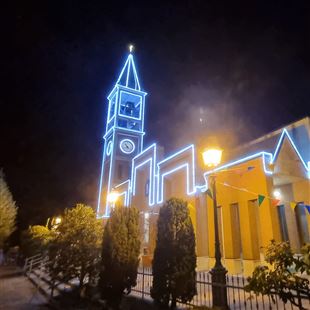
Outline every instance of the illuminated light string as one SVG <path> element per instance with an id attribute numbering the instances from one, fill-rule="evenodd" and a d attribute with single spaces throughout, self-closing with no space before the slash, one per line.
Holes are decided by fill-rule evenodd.
<path id="1" fill-rule="evenodd" d="M 132 186 L 131 191 L 133 196 L 137 195 L 136 194 L 137 170 L 138 169 L 149 163 L 150 171 L 149 169 L 150 184 L 149 206 L 155 205 L 155 185 L 157 179 L 157 203 L 163 203 L 163 188 L 164 178 L 168 175 L 173 173 L 185 167 L 187 175 L 187 179 L 186 186 L 188 195 L 191 195 L 196 192 L 195 181 L 195 170 L 194 145 L 190 145 L 173 154 L 157 164 L 157 173 L 156 170 L 156 149 L 157 145 L 154 143 L 146 149 L 132 159 Z M 161 165 L 174 159 L 182 155 L 186 154 L 190 149 L 191 153 L 191 159 L 182 164 L 172 168 L 168 171 L 161 173 Z M 143 156 L 152 149 L 154 149 L 150 156 L 146 158 L 143 162 L 137 162 L 137 160 L 144 157 Z M 160 193 L 159 194 L 159 189 L 162 189 Z M 190 165 L 192 168 L 190 171 Z M 192 175 L 192 181 L 190 180 Z"/>
<path id="2" fill-rule="evenodd" d="M 114 91 L 113 95 L 111 97 L 110 95 L 106 98 L 109 100 L 108 111 L 108 120 L 106 126 L 107 127 L 108 125 L 115 116 L 116 114 L 116 110 L 117 112 L 116 108 L 118 100 L 118 93 L 119 93 L 118 91 Z M 111 115 L 112 100 L 114 99 L 115 96 L 115 100 L 114 105 L 115 105 L 113 114 Z M 115 120 L 114 121 L 115 123 Z"/>
<path id="3" fill-rule="evenodd" d="M 118 110 L 118 115 L 124 117 L 141 121 L 142 131 L 144 127 L 144 109 L 146 92 L 142 91 L 140 85 L 137 73 L 133 59 L 133 55 L 129 54 L 125 63 L 122 69 L 119 77 L 115 85 L 110 93 L 107 98 L 109 101 L 108 119 L 106 127 L 106 132 L 105 136 L 107 136 L 109 126 L 112 120 L 114 120 L 114 127 L 119 128 L 123 128 L 116 125 L 116 119 L 115 115 Z M 131 95 L 140 97 L 141 102 L 140 103 L 141 105 L 139 113 L 139 118 L 132 117 L 128 115 L 124 115 L 120 113 L 120 109 L 121 93 L 126 92 Z M 135 88 L 128 87 L 128 76 L 126 79 L 126 85 L 120 84 L 121 79 L 126 69 L 126 66 L 128 75 L 131 67 L 133 72 L 135 83 Z M 113 116 L 110 116 L 111 107 L 111 103 L 114 98 L 116 95 L 115 102 L 115 107 L 114 111 Z M 131 130 L 134 132 L 140 132 L 140 130 Z"/>
<path id="4" fill-rule="evenodd" d="M 282 205 L 284 203 L 288 203 L 286 204 L 293 202 L 291 201 L 281 199 L 277 199 L 277 198 L 266 195 L 262 195 L 262 194 L 251 191 L 245 188 L 238 187 L 227 183 L 228 182 L 222 182 L 216 181 L 216 184 L 224 185 L 223 186 L 232 188 L 236 190 L 242 191 L 253 195 L 258 196 L 260 195 L 263 196 L 263 197 L 273 201 L 278 201 L 282 203 L 278 205 Z M 297 204 L 296 205 L 300 203 L 305 205 L 305 203 L 303 202 L 297 202 L 293 201 Z"/>
<path id="5" fill-rule="evenodd" d="M 187 181 L 186 183 L 187 195 L 191 195 L 196 192 L 195 175 L 195 153 L 194 146 L 195 145 L 191 144 L 182 149 L 163 160 L 157 164 L 158 171 L 157 176 L 158 191 L 157 192 L 157 203 L 163 203 L 164 191 L 163 187 L 164 185 L 164 179 L 166 176 L 184 168 L 186 169 L 186 175 Z M 191 160 L 177 166 L 166 172 L 162 173 L 161 169 L 161 165 L 175 158 L 180 155 L 184 155 L 189 149 L 191 152 Z M 192 177 L 191 181 L 190 172 Z M 193 169 L 190 169 L 190 165 L 191 167 Z M 161 180 L 161 185 L 160 183 Z"/>
<path id="6" fill-rule="evenodd" d="M 150 162 L 150 176 L 149 174 L 150 180 L 150 187 L 149 202 L 149 206 L 153 206 L 155 203 L 155 173 L 156 153 L 157 153 L 156 148 L 156 144 L 154 143 L 137 155 L 132 159 L 132 185 L 131 192 L 132 190 L 132 195 L 135 196 L 136 192 L 136 177 L 137 169 L 138 169 L 149 162 Z M 144 154 L 146 154 L 149 150 L 153 150 L 151 156 L 146 158 L 143 162 L 139 163 L 135 163 L 141 158 L 143 158 Z"/>
<path id="7" fill-rule="evenodd" d="M 117 195 L 120 196 L 121 196 L 125 194 L 124 204 L 128 207 L 129 205 L 130 186 L 130 182 L 131 183 L 129 179 L 115 186 L 115 190 L 117 188 L 123 187 L 123 185 L 127 184 L 126 189 L 126 190 L 119 194 Z"/>
<path id="8" fill-rule="evenodd" d="M 261 157 L 263 158 L 263 162 L 264 172 L 267 174 L 272 174 L 272 171 L 270 171 L 267 169 L 266 168 L 266 162 L 265 157 L 269 157 L 269 160 L 273 159 L 272 158 L 272 154 L 267 152 L 257 152 L 257 153 L 247 156 L 237 160 L 218 167 L 214 169 L 208 171 L 204 173 L 204 176 L 207 182 L 207 176 L 213 173 L 230 167 L 233 166 L 243 163 L 256 158 Z"/>
<path id="9" fill-rule="evenodd" d="M 306 162 L 303 159 L 296 146 L 294 142 L 286 128 L 282 131 L 282 132 L 280 137 L 275 151 L 271 161 L 271 164 L 273 164 L 277 158 L 278 155 L 281 147 L 283 143 L 285 136 L 288 138 L 296 153 L 300 159 L 307 172 L 309 172 L 310 170 L 310 166 L 309 161 L 307 166 Z"/>
<path id="10" fill-rule="evenodd" d="M 113 163 L 113 156 L 115 152 L 114 153 L 114 149 L 111 154 L 110 160 L 109 173 L 108 183 L 107 192 L 107 196 L 110 192 L 111 182 L 112 169 Z M 110 212 L 110 210 L 109 209 L 110 205 L 108 201 L 106 201 L 105 216 L 108 216 Z M 115 131 L 113 132 L 112 141 L 112 146 L 114 143 L 115 135 Z"/>
<path id="11" fill-rule="evenodd" d="M 131 62 L 128 62 L 127 75 L 126 82 L 126 86 L 128 86 L 129 75 L 130 71 Z"/>
<path id="12" fill-rule="evenodd" d="M 187 163 L 184 164 L 182 164 L 169 171 L 162 174 L 161 175 L 161 186 L 159 186 L 160 190 L 161 191 L 158 190 L 157 204 L 158 203 L 162 203 L 164 199 L 163 200 L 164 194 L 164 178 L 168 175 L 173 173 L 184 168 L 186 169 L 187 180 L 186 185 L 187 191 L 187 195 L 189 195 L 189 196 L 195 193 L 196 191 L 195 185 L 192 183 L 193 190 L 190 190 L 190 181 L 189 164 Z M 158 177 L 158 183 L 159 181 L 160 177 L 159 179 Z"/>
<path id="13" fill-rule="evenodd" d="M 119 132 L 124 131 L 125 133 L 127 132 L 131 132 L 137 134 L 139 134 L 143 136 L 145 135 L 145 132 L 140 130 L 135 130 L 127 128 L 116 126 L 114 126 L 110 128 L 108 132 L 106 132 L 103 138 L 105 138 L 113 131 L 115 131 L 115 129 L 118 129 Z"/>
<path id="14" fill-rule="evenodd" d="M 116 84 L 120 84 L 121 86 L 120 82 L 127 67 L 127 74 L 126 83 L 126 87 L 128 87 L 129 78 L 130 70 L 131 66 L 132 68 L 135 84 L 135 89 L 137 90 L 141 90 L 141 89 L 137 73 L 133 59 L 133 58 L 132 54 L 129 54 L 123 68 L 117 81 Z"/>
<path id="15" fill-rule="evenodd" d="M 206 192 L 208 188 L 209 187 L 205 184 L 203 185 L 196 185 L 196 191 L 199 190 L 201 192 Z"/>
<path id="16" fill-rule="evenodd" d="M 107 153 L 107 143 L 110 141 L 114 145 L 116 130 L 127 134 L 131 132 L 137 135 L 141 135 L 141 144 L 139 148 L 142 150 L 143 145 L 144 127 L 144 117 L 145 99 L 146 93 L 141 90 L 139 81 L 132 54 L 129 54 L 117 81 L 108 98 L 109 102 L 108 120 L 104 137 L 105 143 L 101 172 L 99 196 L 97 210 L 98 214 L 100 210 L 100 205 L 102 181 L 104 170 L 104 163 Z M 150 185 L 149 206 L 155 204 L 155 196 L 157 203 L 162 203 L 164 194 L 164 181 L 165 177 L 181 169 L 185 169 L 187 174 L 186 181 L 187 194 L 190 195 L 196 192 L 197 189 L 206 190 L 207 186 L 196 186 L 195 181 L 195 152 L 194 145 L 187 146 L 156 164 L 156 144 L 152 144 L 133 158 L 132 163 L 131 181 L 129 181 L 126 195 L 123 193 L 128 204 L 130 195 L 136 195 L 137 170 L 144 165 L 149 164 Z M 239 159 L 216 168 L 203 174 L 206 181 L 208 175 L 213 173 L 261 156 L 265 175 L 274 173 L 268 169 L 268 164 L 273 164 L 276 160 L 285 137 L 287 137 L 306 170 L 310 179 L 310 161 L 306 164 L 296 146 L 288 131 L 285 128 L 282 132 L 273 154 L 271 153 L 262 151 Z M 120 106 L 121 96 L 124 92 L 140 98 L 139 103 L 140 107 L 139 118 L 132 117 L 128 115 L 122 115 L 120 112 Z M 124 118 L 133 118 L 141 123 L 141 130 L 136 130 L 117 126 L 117 115 Z M 164 171 L 163 164 L 184 155 L 188 150 L 192 151 L 191 160 L 187 160 L 168 171 Z M 108 183 L 108 189 L 107 193 L 109 193 L 111 188 L 111 174 L 113 163 L 113 157 L 115 154 L 115 149 L 111 152 Z M 135 88 L 128 87 L 130 72 L 133 72 L 135 83 Z M 144 156 L 147 151 L 153 148 L 152 154 L 145 159 L 142 163 L 138 161 Z M 126 85 L 121 85 L 121 80 L 126 71 L 127 69 Z M 112 102 L 115 98 L 113 115 L 111 115 Z M 109 213 L 107 204 L 105 217 Z M 113 120 L 113 127 L 109 127 Z"/>
<path id="17" fill-rule="evenodd" d="M 149 162 L 150 170 L 149 168 L 150 180 L 150 192 L 148 201 L 149 205 L 150 206 L 154 205 L 154 192 L 153 183 L 154 185 L 153 176 L 153 159 L 151 158 L 149 158 L 134 168 L 134 173 L 133 180 L 134 180 L 133 184 L 132 195 L 135 196 L 136 194 L 136 179 L 137 169 L 138 169 L 143 166 Z"/>
<path id="18" fill-rule="evenodd" d="M 101 172 L 100 179 L 97 210 L 97 214 L 100 215 L 100 209 L 102 190 L 103 177 L 105 172 L 104 166 L 105 160 L 107 155 L 111 155 L 110 160 L 109 174 L 106 194 L 109 194 L 111 187 L 111 178 L 113 166 L 114 150 L 109 154 L 107 154 L 107 143 L 115 144 L 115 130 L 123 131 L 127 133 L 130 132 L 141 135 L 141 141 L 140 150 L 143 146 L 143 137 L 145 133 L 143 130 L 144 126 L 144 109 L 146 92 L 141 91 L 140 85 L 135 65 L 133 59 L 133 57 L 130 53 L 122 69 L 119 77 L 112 90 L 107 98 L 109 100 L 108 111 L 108 115 L 106 127 L 106 132 L 104 136 L 105 142 Z M 120 107 L 121 95 L 125 93 L 139 98 L 139 118 L 132 117 L 128 115 L 124 115 L 120 113 Z M 116 114 L 120 117 L 137 120 L 140 124 L 139 129 L 136 130 L 128 128 L 118 127 Z M 132 71 L 135 83 L 135 88 L 129 87 L 129 76 Z M 127 72 L 126 85 L 121 85 L 121 79 L 127 67 Z M 106 201 L 105 213 L 105 217 L 109 216 L 109 203 Z M 129 200 L 129 190 L 126 198 L 127 204 Z M 113 113 L 111 112 L 113 107 Z"/>
<path id="19" fill-rule="evenodd" d="M 109 157 L 111 155 L 112 149 L 112 141 L 109 141 L 107 145 L 107 149 L 106 153 Z"/>
<path id="20" fill-rule="evenodd" d="M 267 174 L 272 174 L 273 172 L 267 169 L 266 161 L 266 157 L 270 164 L 274 164 L 275 160 L 276 160 L 285 137 L 286 136 L 289 140 L 293 148 L 300 159 L 304 167 L 308 173 L 308 177 L 309 177 L 310 167 L 310 162 L 308 162 L 308 166 L 306 163 L 303 159 L 296 146 L 293 140 L 286 129 L 283 129 L 283 130 L 276 146 L 274 154 L 267 152 L 262 151 L 239 159 L 216 168 L 206 172 L 204 174 L 205 180 L 208 175 L 209 175 L 213 173 L 230 167 L 247 161 L 258 157 L 262 156 L 264 171 Z"/>
<path id="21" fill-rule="evenodd" d="M 98 202 L 97 207 L 97 218 L 100 212 L 100 206 L 101 196 L 102 186 L 102 182 L 104 170 L 104 160 L 102 160 L 101 170 L 99 186 Z M 107 146 L 104 146 L 103 155 L 103 159 L 104 157 L 105 151 L 105 147 Z"/>

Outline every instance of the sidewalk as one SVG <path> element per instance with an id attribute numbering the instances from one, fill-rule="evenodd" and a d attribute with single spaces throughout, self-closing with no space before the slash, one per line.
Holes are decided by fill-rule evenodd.
<path id="1" fill-rule="evenodd" d="M 47 302 L 45 298 L 27 278 L 22 274 L 22 270 L 18 267 L 14 266 L 0 266 L 0 310 L 13 310 L 48 309 L 48 307 L 44 306 Z"/>

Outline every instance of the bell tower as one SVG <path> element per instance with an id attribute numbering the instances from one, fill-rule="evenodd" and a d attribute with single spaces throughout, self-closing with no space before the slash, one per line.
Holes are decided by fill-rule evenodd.
<path id="1" fill-rule="evenodd" d="M 142 91 L 140 85 L 133 57 L 131 50 L 129 54 L 114 87 L 108 96 L 108 112 L 104 137 L 104 147 L 100 181 L 97 211 L 97 217 L 109 216 L 110 210 L 110 206 L 107 200 L 107 195 L 113 190 L 115 186 L 127 180 L 131 177 L 131 165 L 133 157 L 140 153 L 143 147 L 144 123 L 145 97 L 147 93 Z"/>

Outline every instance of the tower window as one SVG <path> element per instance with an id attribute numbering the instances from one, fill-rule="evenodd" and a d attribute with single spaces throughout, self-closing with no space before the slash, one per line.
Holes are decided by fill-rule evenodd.
<path id="1" fill-rule="evenodd" d="M 110 101 L 109 108 L 108 117 L 108 121 L 110 121 L 113 117 L 115 114 L 116 99 L 116 95 L 114 95 Z"/>
<path id="2" fill-rule="evenodd" d="M 121 91 L 121 96 L 120 100 L 119 113 L 120 116 L 125 116 L 133 118 L 140 120 L 141 119 L 141 115 L 142 97 L 138 95 L 133 94 L 123 91 Z"/>
<path id="3" fill-rule="evenodd" d="M 118 127 L 126 128 L 134 130 L 140 130 L 140 123 L 133 120 L 119 119 L 117 123 L 118 125 Z"/>

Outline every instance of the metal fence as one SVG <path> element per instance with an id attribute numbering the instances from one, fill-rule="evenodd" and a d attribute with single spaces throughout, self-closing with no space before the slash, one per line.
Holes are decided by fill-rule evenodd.
<path id="1" fill-rule="evenodd" d="M 247 283 L 247 279 L 242 276 L 235 276 L 227 275 L 226 280 L 227 294 L 228 304 L 231 309 L 299 309 L 303 308 L 298 307 L 289 302 L 285 303 L 280 300 L 276 295 L 274 302 L 270 296 L 266 295 L 258 295 L 245 291 L 244 287 Z M 211 275 L 207 270 L 203 272 L 197 272 L 196 281 L 197 293 L 192 300 L 192 301 L 186 304 L 178 303 L 179 308 L 185 309 L 189 309 L 195 306 L 201 306 L 212 307 L 212 290 Z M 151 268 L 142 267 L 138 269 L 137 285 L 132 290 L 133 295 L 147 299 L 151 298 L 150 293 L 153 277 Z M 310 300 L 306 299 L 301 299 L 301 306 L 305 309 L 310 309 Z"/>

